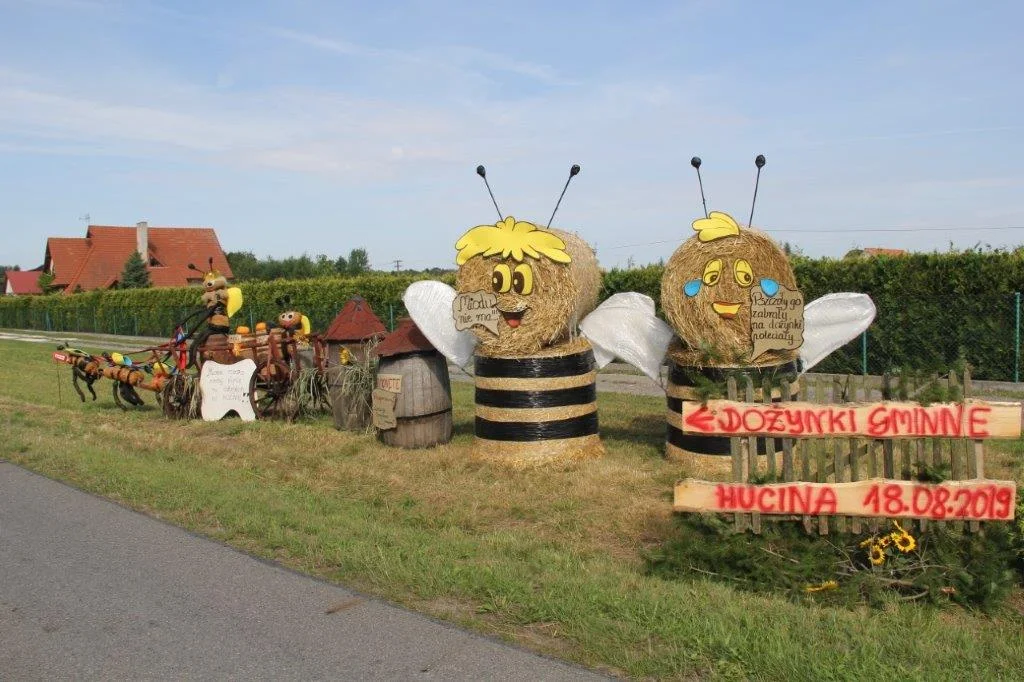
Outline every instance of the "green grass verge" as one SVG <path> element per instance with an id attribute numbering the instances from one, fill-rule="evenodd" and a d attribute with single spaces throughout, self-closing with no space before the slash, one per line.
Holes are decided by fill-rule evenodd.
<path id="1" fill-rule="evenodd" d="M 598 401 L 608 455 L 601 460 L 562 468 L 514 472 L 467 457 L 472 428 L 472 387 L 454 385 L 456 436 L 451 444 L 421 452 L 384 448 L 371 437 L 334 431 L 325 418 L 297 424 L 267 422 L 171 423 L 153 408 L 122 414 L 109 398 L 109 384 L 97 384 L 100 400 L 81 405 L 71 390 L 67 368 L 53 366 L 46 344 L 0 341 L 0 457 L 281 563 L 535 649 L 618 674 L 662 678 L 860 679 L 884 674 L 914 678 L 1024 678 L 1024 618 L 1009 608 L 993 616 L 892 600 L 880 608 L 850 608 L 740 590 L 723 582 L 648 574 L 643 558 L 676 536 L 676 524 L 670 512 L 672 483 L 688 472 L 662 458 L 664 403 L 656 398 L 603 394 Z"/>

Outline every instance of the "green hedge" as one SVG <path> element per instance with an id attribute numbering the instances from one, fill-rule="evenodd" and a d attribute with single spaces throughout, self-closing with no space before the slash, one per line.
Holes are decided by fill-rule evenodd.
<path id="1" fill-rule="evenodd" d="M 150 336 L 170 336 L 176 322 L 199 308 L 201 291 L 195 287 L 96 291 L 66 296 L 0 297 L 0 327 L 10 328 L 92 332 Z M 244 306 L 233 319 L 233 323 L 252 325 L 256 322 L 273 320 L 281 310 L 275 300 L 289 295 L 293 306 L 309 316 L 315 329 L 325 329 L 352 295 L 361 294 L 387 326 L 406 312 L 401 302 L 401 294 L 410 283 L 425 277 L 378 274 L 369 274 L 350 278 L 337 277 L 300 280 L 244 283 L 239 284 L 244 296 Z M 441 279 L 453 285 L 455 279 L 450 275 Z"/>
<path id="2" fill-rule="evenodd" d="M 1015 292 L 1024 291 L 1024 257 L 1010 253 L 967 252 L 840 260 L 795 258 L 796 277 L 807 301 L 831 292 L 857 291 L 869 294 L 878 306 L 878 316 L 868 335 L 868 370 L 872 373 L 906 370 L 941 370 L 964 358 L 972 364 L 976 378 L 1013 379 L 1015 363 Z M 0 300 L 0 327 L 168 336 L 173 323 L 198 307 L 199 294 L 195 288 L 89 292 L 72 296 L 8 297 Z M 241 284 L 247 302 L 235 320 L 240 324 L 273 319 L 279 311 L 274 299 L 289 294 L 295 306 L 310 316 L 315 328 L 324 329 L 349 297 L 357 293 L 365 297 L 386 325 L 405 313 L 400 297 L 408 283 L 424 277 L 375 273 L 351 278 L 330 278 Z M 611 270 L 604 275 L 602 298 L 619 292 L 638 291 L 660 301 L 661 266 L 655 265 L 627 270 Z M 822 371 L 861 372 L 861 344 L 855 341 L 820 365 Z M 452 285 L 452 274 L 440 278 Z"/>
<path id="3" fill-rule="evenodd" d="M 992 252 L 964 252 L 837 260 L 794 258 L 794 269 L 807 303 L 825 294 L 846 291 L 870 294 L 879 312 L 868 334 L 867 366 L 870 373 L 896 372 L 909 370 L 940 371 L 964 359 L 971 364 L 975 378 L 1014 380 L 1016 341 L 1016 292 L 1024 291 L 1024 257 L 1016 253 Z M 611 271 L 604 277 L 604 296 L 626 291 L 637 291 L 651 295 L 660 306 L 660 284 L 663 267 L 654 265 L 625 271 Z M 832 355 L 818 367 L 822 372 L 858 373 L 862 370 L 861 343 L 856 341 Z"/>

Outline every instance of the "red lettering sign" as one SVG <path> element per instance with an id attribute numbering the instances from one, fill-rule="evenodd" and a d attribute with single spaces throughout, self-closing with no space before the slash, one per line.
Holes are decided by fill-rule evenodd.
<path id="1" fill-rule="evenodd" d="M 746 403 L 723 400 L 712 400 L 705 403 L 684 401 L 681 419 L 683 432 L 732 436 L 821 437 L 917 438 L 925 437 L 985 439 L 990 438 L 1018 438 L 1021 434 L 1022 416 L 1020 403 L 989 403 L 974 401 L 963 403 L 921 405 L 917 403 L 885 402 L 867 404 L 825 405 L 798 402 L 769 404 Z"/>
<path id="2" fill-rule="evenodd" d="M 941 484 L 924 484 L 916 482 L 878 479 L 838 484 L 798 482 L 764 485 L 736 483 L 717 483 L 688 479 L 676 484 L 674 507 L 676 511 L 751 512 L 765 514 L 806 515 L 841 515 L 874 517 L 1009 521 L 1014 518 L 1016 499 L 1016 484 L 1012 481 L 948 481 Z"/>

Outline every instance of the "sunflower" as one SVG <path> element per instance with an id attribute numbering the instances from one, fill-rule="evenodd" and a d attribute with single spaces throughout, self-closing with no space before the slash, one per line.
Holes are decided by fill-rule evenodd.
<path id="1" fill-rule="evenodd" d="M 885 553 L 883 548 L 880 544 L 875 544 L 870 548 L 869 557 L 870 563 L 875 566 L 882 565 L 885 561 Z"/>
<path id="2" fill-rule="evenodd" d="M 893 542 L 898 550 L 903 553 L 908 553 L 912 551 L 916 548 L 916 541 L 914 537 L 904 531 L 903 533 L 898 535 L 894 534 Z"/>
<path id="3" fill-rule="evenodd" d="M 877 545 L 883 549 L 889 547 L 892 543 L 896 535 L 895 533 L 893 534 L 883 536 L 878 540 Z"/>
<path id="4" fill-rule="evenodd" d="M 860 548 L 866 548 L 871 545 L 876 543 L 877 539 L 874 535 L 860 542 L 859 545 Z"/>

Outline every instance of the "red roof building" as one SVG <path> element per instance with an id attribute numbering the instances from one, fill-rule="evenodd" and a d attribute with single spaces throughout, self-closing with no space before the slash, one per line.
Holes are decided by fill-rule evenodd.
<path id="1" fill-rule="evenodd" d="M 865 256 L 873 257 L 882 256 L 902 256 L 907 254 L 906 250 L 900 249 L 885 248 L 871 247 L 862 249 Z"/>
<path id="2" fill-rule="evenodd" d="M 20 271 L 7 270 L 4 274 L 6 280 L 5 291 L 6 295 L 34 295 L 43 293 L 38 283 L 38 279 L 42 272 L 38 270 Z"/>
<path id="3" fill-rule="evenodd" d="M 203 273 L 188 269 L 190 262 L 204 272 L 209 266 L 209 259 L 213 257 L 213 267 L 230 279 L 233 275 L 214 230 L 210 228 L 151 227 L 143 222 L 134 227 L 89 225 L 85 238 L 48 238 L 43 269 L 54 275 L 53 285 L 68 293 L 115 287 L 129 257 L 134 251 L 143 255 L 153 287 L 179 287 L 199 283 Z"/>
<path id="4" fill-rule="evenodd" d="M 387 329 L 374 313 L 368 303 L 360 296 L 354 296 L 345 305 L 333 321 L 323 337 L 325 341 L 355 343 L 362 342 L 375 336 L 382 336 L 387 333 Z"/>
<path id="5" fill-rule="evenodd" d="M 388 357 L 411 353 L 435 351 L 435 349 L 415 324 L 411 318 L 402 318 L 397 324 L 395 330 L 385 338 L 376 348 L 376 354 L 380 357 Z"/>

